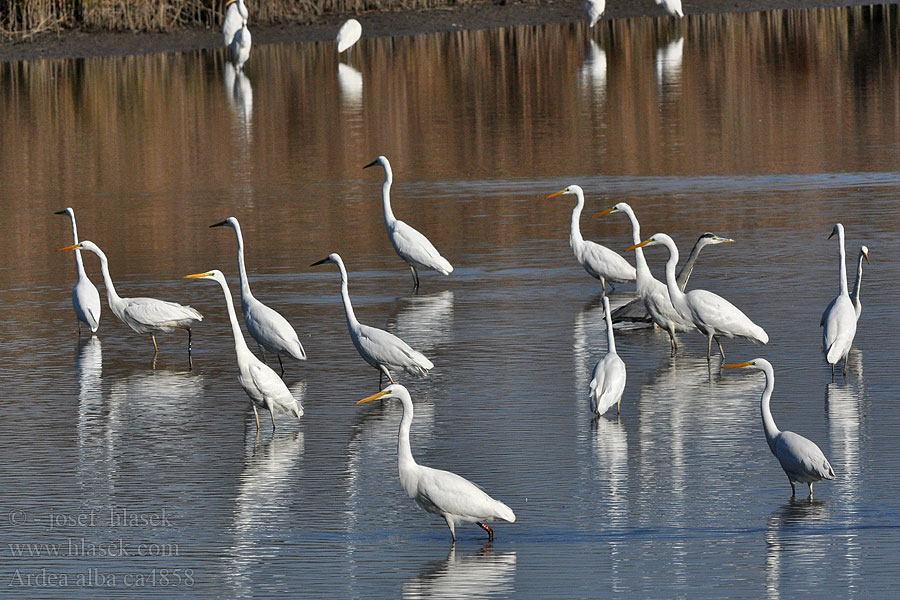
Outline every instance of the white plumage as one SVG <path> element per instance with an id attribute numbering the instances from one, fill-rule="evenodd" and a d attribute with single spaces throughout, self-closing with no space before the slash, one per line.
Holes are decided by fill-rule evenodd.
<path id="1" fill-rule="evenodd" d="M 665 245 L 669 251 L 669 258 L 666 265 L 666 283 L 671 303 L 681 317 L 691 321 L 697 329 L 707 337 L 708 345 L 707 358 L 711 359 L 711 344 L 714 338 L 724 359 L 724 352 L 717 336 L 723 335 L 727 337 L 744 337 L 755 342 L 768 343 L 768 335 L 762 328 L 755 324 L 742 312 L 727 300 L 711 292 L 700 289 L 683 292 L 679 289 L 674 271 L 678 260 L 678 249 L 671 237 L 663 233 L 658 233 L 650 238 L 629 248 L 629 250 L 657 244 Z"/>
<path id="2" fill-rule="evenodd" d="M 844 363 L 843 370 L 846 374 L 846 359 L 850 351 L 855 336 L 858 317 L 854 305 L 849 296 L 845 260 L 844 228 L 842 224 L 836 223 L 829 238 L 837 234 L 839 243 L 839 293 L 826 309 L 822 319 L 824 325 L 823 334 L 823 349 L 827 362 L 831 365 L 833 378 L 835 364 L 843 359 Z"/>
<path id="3" fill-rule="evenodd" d="M 590 392 L 591 410 L 598 415 L 602 415 L 616 405 L 618 415 L 620 411 L 620 404 L 626 383 L 626 369 L 625 364 L 616 352 L 613 329 L 608 297 L 602 297 L 606 323 L 608 351 L 606 355 L 595 366 L 590 384 Z"/>
<path id="4" fill-rule="evenodd" d="M 236 217 L 230 217 L 209 227 L 228 226 L 235 230 L 238 248 L 238 261 L 241 289 L 241 304 L 246 326 L 259 347 L 265 362 L 265 350 L 276 354 L 283 374 L 282 355 L 299 360 L 306 360 L 306 354 L 295 330 L 284 316 L 256 299 L 252 294 L 244 262 L 244 245 L 240 225 Z"/>
<path id="5" fill-rule="evenodd" d="M 414 280 L 416 289 L 420 286 L 416 268 L 431 269 L 448 276 L 453 270 L 452 265 L 441 255 L 430 241 L 421 233 L 404 222 L 395 218 L 390 203 L 390 190 L 392 183 L 392 171 L 390 163 L 385 156 L 380 156 L 363 168 L 381 165 L 386 173 L 382 187 L 382 196 L 385 225 L 389 239 L 397 254 L 409 264 Z"/>
<path id="6" fill-rule="evenodd" d="M 256 357 L 248 348 L 239 325 L 230 292 L 225 278 L 221 271 L 213 270 L 208 272 L 187 275 L 186 278 L 204 278 L 213 279 L 219 283 L 224 293 L 233 335 L 239 370 L 239 382 L 251 400 L 256 419 L 257 432 L 260 428 L 257 407 L 266 408 L 270 413 L 273 431 L 275 430 L 275 411 L 300 418 L 304 413 L 303 407 L 291 393 L 288 387 L 275 371 Z"/>
<path id="7" fill-rule="evenodd" d="M 75 250 L 75 258 L 77 281 L 72 291 L 72 303 L 78 321 L 79 335 L 82 321 L 87 325 L 92 333 L 96 332 L 99 326 L 99 320 L 101 312 L 101 305 L 99 292 L 94 284 L 90 281 L 84 269 L 80 250 Z M 74 243 L 78 244 L 78 237 L 75 217 L 73 208 L 68 207 L 54 214 L 68 215 L 71 221 Z"/>
<path id="8" fill-rule="evenodd" d="M 409 434 L 414 412 L 412 400 L 407 389 L 400 384 L 392 384 L 380 392 L 356 402 L 360 404 L 379 399 L 399 398 L 404 408 L 398 434 L 398 470 L 402 486 L 410 498 L 426 511 L 444 518 L 450 530 L 453 541 L 456 541 L 455 526 L 462 522 L 476 523 L 489 534 L 489 539 L 493 539 L 493 530 L 483 522 L 499 519 L 515 523 L 515 514 L 507 505 L 494 499 L 472 482 L 452 472 L 435 469 L 416 463 L 411 451 Z"/>
<path id="9" fill-rule="evenodd" d="M 336 38 L 337 50 L 339 54 L 353 46 L 361 37 L 362 29 L 361 24 L 355 19 L 351 18 L 344 23 L 339 30 Z"/>
<path id="10" fill-rule="evenodd" d="M 601 17 L 605 11 L 605 0 L 584 0 L 584 10 L 588 18 L 590 27 L 593 27 Z"/>
<path id="11" fill-rule="evenodd" d="M 682 7 L 682 0 L 655 0 L 656 4 L 660 5 L 665 9 L 667 13 L 678 18 L 682 18 L 684 15 Z"/>
<path id="12" fill-rule="evenodd" d="M 421 353 L 413 349 L 398 337 L 384 330 L 362 324 L 357 320 L 349 297 L 347 272 L 340 256 L 336 252 L 310 266 L 332 262 L 339 267 L 341 278 L 341 293 L 350 335 L 354 345 L 363 359 L 394 383 L 390 369 L 398 369 L 421 376 L 426 376 L 428 371 L 434 367 L 433 363 Z"/>
<path id="13" fill-rule="evenodd" d="M 861 286 L 863 271 L 863 260 L 865 260 L 868 265 L 869 260 L 868 255 L 868 248 L 864 245 L 860 247 L 858 258 L 857 272 L 853 291 L 850 294 L 850 298 L 854 306 L 855 312 L 858 320 L 861 314 L 862 309 L 860 296 L 861 292 Z"/>
<path id="14" fill-rule="evenodd" d="M 245 18 L 242 23 L 242 27 L 235 32 L 231 44 L 231 58 L 236 70 L 240 72 L 248 59 L 250 54 L 252 43 L 252 38 Z"/>
<path id="15" fill-rule="evenodd" d="M 814 442 L 798 434 L 788 431 L 779 431 L 770 412 L 770 400 L 774 387 L 774 371 L 772 366 L 766 359 L 758 358 L 751 361 L 725 366 L 725 369 L 733 368 L 752 367 L 765 372 L 766 384 L 760 400 L 760 408 L 766 439 L 770 449 L 779 461 L 790 482 L 792 489 L 792 498 L 795 494 L 795 482 L 808 483 L 810 498 L 812 498 L 813 492 L 812 484 L 823 479 L 830 480 L 836 478 L 833 469 L 821 450 Z"/>
<path id="16" fill-rule="evenodd" d="M 583 191 L 579 185 L 571 185 L 563 190 L 547 196 L 546 200 L 561 195 L 576 195 L 576 204 L 572 212 L 570 230 L 570 245 L 576 258 L 588 274 L 600 280 L 605 292 L 607 282 L 614 288 L 613 284 L 634 281 L 636 277 L 636 270 L 622 256 L 606 247 L 591 241 L 584 240 L 580 230 L 579 220 L 585 203 Z"/>
<path id="17" fill-rule="evenodd" d="M 226 9 L 226 14 L 223 23 L 223 36 L 224 46 L 230 49 L 234 37 L 237 31 L 241 29 L 244 23 L 249 20 L 249 14 L 246 6 L 243 0 L 228 0 L 225 5 Z"/>
<path id="18" fill-rule="evenodd" d="M 83 241 L 74 245 L 57 250 L 64 251 L 81 249 L 93 252 L 99 257 L 109 306 L 113 313 L 124 323 L 137 333 L 150 334 L 156 351 L 159 352 L 155 337 L 156 332 L 168 332 L 178 329 L 188 330 L 188 352 L 191 352 L 191 325 L 202 320 L 203 316 L 196 309 L 176 303 L 146 297 L 126 298 L 118 297 L 108 269 L 108 260 L 105 254 L 97 245 L 90 241 Z"/>

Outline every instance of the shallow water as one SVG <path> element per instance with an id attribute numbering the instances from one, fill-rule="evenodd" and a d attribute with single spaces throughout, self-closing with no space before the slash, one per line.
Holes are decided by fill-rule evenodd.
<path id="1" fill-rule="evenodd" d="M 0 384 L 8 390 L 0 409 L 0 521 L 4 535 L 0 584 L 24 596 L 94 597 L 100 585 L 155 596 L 455 597 L 594 597 L 616 591 L 644 597 L 885 596 L 896 589 L 900 444 L 893 285 L 900 269 L 892 259 L 898 222 L 900 103 L 898 8 L 824 10 L 605 23 L 593 33 L 583 23 L 362 41 L 347 65 L 338 63 L 332 43 L 256 47 L 243 75 L 232 72 L 217 52 L 0 65 L 0 231 L 11 246 L 0 269 Z M 689 286 L 711 289 L 733 301 L 770 333 L 767 347 L 726 339 L 728 363 L 764 356 L 776 366 L 775 420 L 820 444 L 838 476 L 791 501 L 788 482 L 766 446 L 759 417 L 760 373 L 708 371 L 703 338 L 682 334 L 679 355 L 671 357 L 666 334 L 649 330 L 617 330 L 617 347 L 629 370 L 620 418 L 591 419 L 586 392 L 592 366 L 607 348 L 598 285 L 574 261 L 567 242 L 571 201 L 543 198 L 573 182 L 587 191 L 583 234 L 621 251 L 631 242 L 625 217 L 586 218 L 622 200 L 633 204 L 645 233 L 670 232 L 684 252 L 707 229 L 738 241 L 704 250 Z M 337 250 L 346 261 L 359 320 L 395 331 L 437 365 L 426 380 L 403 377 L 415 400 L 412 448 L 420 462 L 465 474 L 515 510 L 516 524 L 498 523 L 492 545 L 474 525 L 460 526 L 455 548 L 442 521 L 416 508 L 396 477 L 396 431 L 402 409 L 394 403 L 353 404 L 377 390 L 376 373 L 358 357 L 348 338 L 333 265 L 306 266 Z M 231 214 L 241 219 L 255 294 L 295 324 L 310 360 L 286 363 L 285 379 L 307 412 L 298 423 L 281 415 L 274 436 L 266 425 L 257 440 L 252 410 L 237 381 L 232 340 L 219 287 L 181 276 L 220 267 L 237 288 L 234 232 L 207 227 Z M 184 334 L 163 334 L 154 370 L 151 341 L 130 332 L 105 306 L 97 338 L 78 337 L 70 302 L 73 257 L 53 252 L 71 241 L 69 222 L 52 212 L 72 205 L 81 235 L 106 249 L 119 293 L 189 302 L 207 316 L 194 332 L 193 369 L 189 368 Z M 837 243 L 826 238 L 837 220 L 845 224 L 851 279 L 860 243 L 871 249 L 862 291 L 863 310 L 847 377 L 832 378 L 821 354 L 820 314 L 837 290 Z M 427 234 L 457 270 L 449 277 L 424 272 L 420 292 L 385 238 L 379 199 L 382 171 L 360 168 L 381 153 L 393 161 L 393 211 Z M 660 276 L 665 251 L 649 248 L 650 267 Z M 614 306 L 633 298 L 634 286 L 622 285 L 612 297 Z M 102 290 L 97 259 L 85 254 L 87 271 Z"/>

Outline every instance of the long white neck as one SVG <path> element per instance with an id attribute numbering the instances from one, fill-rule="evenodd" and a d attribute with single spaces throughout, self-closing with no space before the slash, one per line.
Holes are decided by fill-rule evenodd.
<path id="1" fill-rule="evenodd" d="M 406 397 L 402 397 L 403 414 L 399 428 L 398 435 L 398 467 L 402 480 L 404 471 L 417 465 L 411 451 L 410 438 L 410 430 L 414 412 L 411 399 Z"/>
<path id="2" fill-rule="evenodd" d="M 847 274 L 845 260 L 845 252 L 844 231 L 843 227 L 838 227 L 839 248 L 840 264 L 840 295 L 848 295 L 848 291 Z"/>
<path id="3" fill-rule="evenodd" d="M 775 423 L 770 410 L 770 400 L 774 387 L 774 371 L 770 364 L 757 364 L 764 371 L 766 379 L 766 385 L 761 397 L 760 408 L 766 439 L 771 451 L 775 453 L 775 447 L 776 439 L 780 432 Z"/>
<path id="4" fill-rule="evenodd" d="M 677 247 L 671 238 L 659 236 L 662 242 L 669 251 L 669 257 L 665 269 L 667 289 L 673 306 L 679 313 L 688 314 L 690 310 L 687 302 L 685 293 L 679 288 L 675 273 L 676 266 L 679 259 L 679 253 Z"/>
<path id="5" fill-rule="evenodd" d="M 349 327 L 353 328 L 358 327 L 359 323 L 355 316 L 355 314 L 350 300 L 348 286 L 348 279 L 347 272 L 341 259 L 336 263 L 340 271 L 341 277 L 341 294 L 345 310 L 345 314 Z"/>
<path id="6" fill-rule="evenodd" d="M 108 260 L 104 252 L 98 246 L 94 251 L 100 259 L 102 275 L 103 275 L 108 304 L 114 313 L 118 314 L 123 301 L 116 292 L 108 267 Z"/>
<path id="7" fill-rule="evenodd" d="M 861 284 L 863 272 L 863 264 L 864 256 L 861 250 L 860 251 L 857 268 L 856 278 L 852 295 L 852 299 L 854 306 L 858 306 L 860 302 L 860 298 Z"/>
<path id="8" fill-rule="evenodd" d="M 604 296 L 603 300 L 605 315 L 607 333 L 608 353 L 616 353 L 615 343 L 613 331 L 613 326 L 608 299 Z"/>
<path id="9" fill-rule="evenodd" d="M 237 240 L 238 251 L 237 251 L 242 301 L 246 301 L 253 298 L 248 279 L 245 267 L 244 254 L 244 246 L 240 224 L 234 221 L 232 225 L 235 231 Z"/>
<path id="10" fill-rule="evenodd" d="M 76 249 L 74 253 L 75 257 L 76 269 L 79 279 L 87 276 L 83 266 L 83 261 L 80 249 Z M 75 217 L 73 211 L 67 211 L 67 213 L 70 218 L 73 234 L 74 244 L 78 244 L 79 242 Z"/>
<path id="11" fill-rule="evenodd" d="M 229 288 L 224 278 L 216 277 L 216 281 L 220 284 L 224 294 L 228 313 L 234 339 L 236 353 L 239 355 L 244 354 L 251 354 L 242 333 L 237 317 Z"/>
<path id="12" fill-rule="evenodd" d="M 580 191 L 576 191 L 576 196 L 577 200 L 571 216 L 570 237 L 570 244 L 573 249 L 581 245 L 584 241 L 580 229 L 580 217 L 585 203 L 584 194 Z"/>
<path id="13" fill-rule="evenodd" d="M 636 285 L 642 285 L 644 281 L 649 280 L 652 276 L 644 255 L 643 248 L 635 248 L 635 261 L 637 278 Z M 636 245 L 641 242 L 640 225 L 631 207 L 626 204 L 623 210 L 630 219 L 632 226 L 632 243 Z"/>
<path id="14" fill-rule="evenodd" d="M 392 183 L 392 170 L 389 163 L 386 163 L 382 165 L 386 174 L 382 185 L 382 194 L 384 218 L 386 226 L 391 227 L 396 220 L 392 211 L 390 200 L 390 191 Z"/>

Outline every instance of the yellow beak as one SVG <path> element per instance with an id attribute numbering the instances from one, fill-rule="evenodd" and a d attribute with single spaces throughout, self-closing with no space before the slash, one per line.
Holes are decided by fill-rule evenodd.
<path id="1" fill-rule="evenodd" d="M 753 366 L 755 363 L 752 361 L 748 361 L 750 362 L 746 362 L 734 364 L 723 366 L 720 368 L 725 369 L 740 368 L 749 366 Z"/>
<path id="2" fill-rule="evenodd" d="M 869 260 L 868 253 L 863 253 L 863 255 L 865 259 L 867 264 L 869 264 Z"/>
<path id="3" fill-rule="evenodd" d="M 652 241 L 652 238 L 651 238 L 640 243 L 629 247 L 624 251 L 627 251 L 625 252 L 634 250 L 634 249 L 642 247 L 648 244 Z"/>
<path id="4" fill-rule="evenodd" d="M 598 218 L 606 215 L 611 213 L 616 210 L 615 207 L 609 209 L 596 214 L 591 217 L 592 218 Z"/>
<path id="5" fill-rule="evenodd" d="M 390 393 L 388 390 L 383 390 L 373 395 L 363 399 L 356 402 L 356 404 L 360 404 L 369 402 L 380 398 Z"/>
<path id="6" fill-rule="evenodd" d="M 202 273 L 199 273 L 187 275 L 183 278 L 199 278 L 212 277 L 214 273 L 210 272 L 206 272 Z"/>
<path id="7" fill-rule="evenodd" d="M 78 243 L 80 244 L 76 244 L 69 246 L 57 249 L 57 252 L 68 251 L 69 251 L 80 248 L 82 244 Z"/>
<path id="8" fill-rule="evenodd" d="M 566 190 L 561 190 L 561 191 L 551 194 L 545 197 L 545 199 L 548 199 L 564 194 Z"/>

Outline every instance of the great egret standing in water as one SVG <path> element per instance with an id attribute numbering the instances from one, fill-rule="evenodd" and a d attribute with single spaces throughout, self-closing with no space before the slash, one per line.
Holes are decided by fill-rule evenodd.
<path id="1" fill-rule="evenodd" d="M 108 260 L 105 254 L 97 245 L 90 241 L 83 241 L 74 245 L 58 249 L 59 252 L 81 249 L 93 252 L 99 257 L 109 306 L 116 317 L 137 333 L 150 334 L 155 349 L 154 360 L 159 351 L 155 338 L 156 332 L 168 332 L 178 329 L 185 329 L 188 333 L 188 353 L 191 354 L 191 327 L 196 322 L 202 321 L 203 315 L 191 307 L 172 302 L 145 297 L 123 298 L 117 294 L 108 269 Z"/>
<path id="2" fill-rule="evenodd" d="M 249 14 L 244 0 L 228 0 L 225 5 L 226 9 L 226 13 L 223 22 L 223 32 L 224 46 L 230 50 L 232 42 L 237 31 L 241 29 L 244 23 L 249 20 Z"/>
<path id="3" fill-rule="evenodd" d="M 361 24 L 355 19 L 351 18 L 344 23 L 339 30 L 336 39 L 337 49 L 338 53 L 342 53 L 346 50 L 350 49 L 361 37 L 362 29 Z"/>
<path id="4" fill-rule="evenodd" d="M 243 19 L 241 28 L 235 33 L 231 45 L 231 58 L 236 70 L 241 72 L 245 63 L 248 59 L 250 54 L 252 43 L 252 37 L 247 26 L 247 20 Z"/>
<path id="5" fill-rule="evenodd" d="M 391 383 L 395 383 L 389 369 L 400 369 L 423 377 L 435 366 L 427 357 L 412 348 L 398 337 L 386 331 L 362 324 L 357 320 L 349 297 L 347 272 L 340 256 L 335 252 L 327 257 L 312 264 L 313 267 L 330 261 L 338 266 L 341 277 L 341 291 L 348 327 L 352 342 L 363 359 L 380 372 L 379 387 L 381 382 L 381 375 L 387 375 Z"/>
<path id="6" fill-rule="evenodd" d="M 275 354 L 278 359 L 282 374 L 284 370 L 281 356 L 285 355 L 298 360 L 306 360 L 306 354 L 295 330 L 281 314 L 256 299 L 252 294 L 244 262 L 244 247 L 240 224 L 234 216 L 209 227 L 229 226 L 235 231 L 238 249 L 237 253 L 241 290 L 241 305 L 248 331 L 257 343 L 265 362 L 265 350 Z"/>
<path id="7" fill-rule="evenodd" d="M 765 372 L 766 384 L 759 403 L 766 439 L 771 451 L 779 461 L 790 482 L 792 490 L 792 497 L 795 496 L 795 482 L 809 484 L 809 498 L 813 497 L 813 483 L 822 479 L 831 480 L 835 478 L 833 469 L 821 450 L 813 441 L 791 431 L 779 431 L 770 412 L 770 400 L 774 387 L 774 371 L 772 366 L 766 359 L 758 358 L 751 361 L 724 366 L 723 369 L 750 367 Z"/>
<path id="8" fill-rule="evenodd" d="M 99 326 L 99 320 L 101 312 L 101 304 L 98 290 L 88 277 L 84 269 L 80 250 L 75 250 L 75 258 L 77 281 L 72 291 L 72 298 L 73 308 L 77 317 L 79 336 L 82 322 L 88 326 L 92 334 L 96 332 Z M 55 214 L 68 215 L 71 222 L 75 245 L 78 241 L 77 228 L 73 208 L 68 207 L 63 210 L 55 212 Z"/>
<path id="9" fill-rule="evenodd" d="M 392 171 L 390 163 L 385 156 L 380 156 L 363 168 L 367 168 L 377 165 L 383 166 L 385 174 L 382 190 L 383 209 L 385 224 L 390 241 L 396 252 L 402 259 L 408 263 L 414 279 L 415 289 L 419 288 L 419 279 L 415 268 L 432 269 L 444 275 L 449 275 L 453 270 L 452 265 L 441 255 L 430 241 L 421 233 L 404 222 L 395 218 L 391 208 L 390 199 L 390 190 L 392 183 Z"/>
<path id="10" fill-rule="evenodd" d="M 402 402 L 403 412 L 398 434 L 398 467 L 401 484 L 408 495 L 423 509 L 444 518 L 450 530 L 453 542 L 456 543 L 455 526 L 462 522 L 475 523 L 488 533 L 489 539 L 493 540 L 493 530 L 484 523 L 498 518 L 510 522 L 515 522 L 515 514 L 507 505 L 492 498 L 479 487 L 468 480 L 452 472 L 435 469 L 416 463 L 411 451 L 409 434 L 414 412 L 412 400 L 407 389 L 399 384 L 391 384 L 381 391 L 356 403 L 361 404 L 379 399 L 398 399 Z"/>
<path id="11" fill-rule="evenodd" d="M 578 261 L 589 275 L 600 280 L 605 294 L 607 281 L 610 283 L 610 287 L 614 289 L 614 284 L 636 280 L 636 270 L 622 256 L 606 247 L 591 241 L 584 240 L 580 230 L 579 220 L 585 203 L 583 189 L 577 185 L 571 185 L 560 191 L 549 195 L 544 199 L 548 199 L 562 195 L 576 195 L 576 204 L 572 212 L 570 230 L 570 245 Z"/>
<path id="12" fill-rule="evenodd" d="M 584 10 L 588 18 L 590 27 L 593 28 L 597 22 L 602 16 L 605 11 L 605 0 L 584 0 Z"/>
<path id="13" fill-rule="evenodd" d="M 677 351 L 676 332 L 696 331 L 693 321 L 683 317 L 673 306 L 665 284 L 654 278 L 648 266 L 642 249 L 639 245 L 641 241 L 640 232 L 640 225 L 633 210 L 629 204 L 622 202 L 609 209 L 591 217 L 596 218 L 617 212 L 622 212 L 627 215 L 632 225 L 632 235 L 635 254 L 636 276 L 636 289 L 644 308 L 644 315 L 649 315 L 650 320 L 668 333 L 672 350 Z M 721 238 L 711 233 L 705 233 L 698 240 L 691 255 L 679 274 L 677 281 L 679 289 L 683 291 L 692 271 L 694 263 L 701 249 L 709 244 L 729 243 L 734 241 L 728 238 Z M 635 314 L 629 303 L 612 314 L 614 319 L 624 318 L 625 313 L 633 319 Z"/>
<path id="14" fill-rule="evenodd" d="M 839 294 L 828 306 L 822 318 L 824 324 L 823 335 L 823 349 L 827 361 L 831 366 L 833 380 L 834 366 L 838 361 L 843 360 L 843 373 L 846 374 L 846 360 L 855 337 L 857 322 L 857 314 L 849 295 L 845 259 L 844 229 L 842 224 L 836 223 L 828 239 L 837 234 L 839 243 Z"/>
<path id="15" fill-rule="evenodd" d="M 608 348 L 607 353 L 595 366 L 590 384 L 590 390 L 591 410 L 598 415 L 603 415 L 615 405 L 619 415 L 621 398 L 626 384 L 626 369 L 625 364 L 616 352 L 613 329 L 608 297 L 602 296 L 603 305 L 606 323 Z"/>
<path id="16" fill-rule="evenodd" d="M 198 279 L 202 278 L 213 279 L 220 284 L 224 294 L 233 335 L 239 370 L 239 382 L 251 400 L 254 411 L 258 432 L 260 428 L 257 406 L 265 408 L 270 412 L 273 430 L 276 428 L 274 415 L 276 411 L 300 418 L 304 413 L 303 407 L 291 393 L 288 387 L 277 373 L 253 354 L 247 345 L 239 325 L 228 285 L 222 272 L 217 269 L 207 272 L 188 275 L 184 278 Z"/>
<path id="17" fill-rule="evenodd" d="M 666 282 L 671 303 L 682 318 L 690 320 L 698 330 L 707 337 L 708 344 L 707 359 L 711 360 L 711 344 L 715 338 L 721 355 L 724 359 L 724 351 L 718 338 L 721 334 L 727 337 L 744 337 L 755 342 L 768 343 L 768 335 L 762 328 L 755 324 L 735 306 L 720 296 L 706 290 L 698 289 L 684 293 L 678 287 L 674 271 L 678 260 L 678 249 L 671 237 L 663 233 L 658 233 L 648 239 L 627 249 L 631 250 L 650 245 L 664 244 L 669 251 L 669 258 L 666 265 Z"/>

